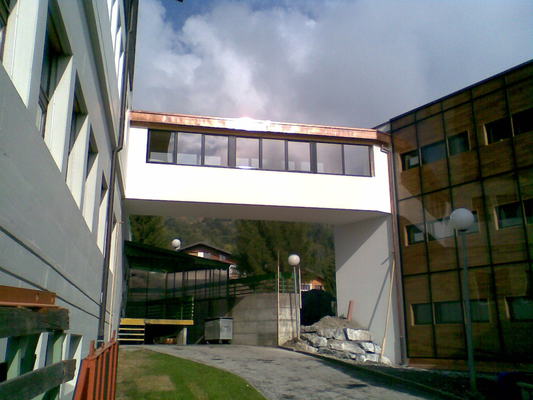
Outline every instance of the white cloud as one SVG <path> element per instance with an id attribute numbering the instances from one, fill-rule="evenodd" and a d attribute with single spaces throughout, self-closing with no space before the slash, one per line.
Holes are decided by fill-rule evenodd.
<path id="1" fill-rule="evenodd" d="M 368 127 L 524 61 L 529 58 L 533 28 L 529 18 L 533 9 L 531 2 L 519 0 L 440 1 L 418 0 L 341 0 L 274 3 L 235 1 L 212 2 L 213 6 L 207 13 L 190 16 L 178 30 L 165 17 L 165 10 L 158 0 L 142 0 L 139 21 L 134 107 L 143 110 L 237 117 L 245 116 L 273 120 Z"/>

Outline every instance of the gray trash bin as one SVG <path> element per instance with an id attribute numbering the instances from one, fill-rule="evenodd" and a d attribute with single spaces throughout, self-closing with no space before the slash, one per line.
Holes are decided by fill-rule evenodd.
<path id="1" fill-rule="evenodd" d="M 210 318 L 205 320 L 204 331 L 204 338 L 206 342 L 229 342 L 232 340 L 233 332 L 233 319 L 229 317 L 219 317 L 217 318 Z"/>

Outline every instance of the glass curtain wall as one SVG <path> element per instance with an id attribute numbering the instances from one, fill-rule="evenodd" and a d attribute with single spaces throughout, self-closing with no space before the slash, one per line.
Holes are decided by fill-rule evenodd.
<path id="1" fill-rule="evenodd" d="M 533 62 L 391 120 L 399 229 L 405 302 L 408 356 L 412 358 L 433 358 L 464 359 L 466 355 L 462 312 L 461 277 L 462 253 L 457 252 L 458 240 L 449 224 L 449 215 L 454 208 L 465 207 L 473 211 L 476 218 L 474 225 L 467 233 L 470 293 L 476 358 L 490 360 L 533 361 L 533 343 L 529 338 L 533 329 L 532 275 L 533 233 L 533 151 Z"/>

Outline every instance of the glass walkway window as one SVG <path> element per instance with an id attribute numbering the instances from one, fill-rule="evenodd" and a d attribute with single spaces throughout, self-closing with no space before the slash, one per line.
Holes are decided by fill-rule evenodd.
<path id="1" fill-rule="evenodd" d="M 228 166 L 228 137 L 224 136 L 205 135 L 205 144 L 204 165 L 215 166 Z"/>
<path id="2" fill-rule="evenodd" d="M 262 169 L 273 170 L 285 170 L 285 149 L 284 142 L 280 140 L 270 139 L 262 139 Z"/>
<path id="3" fill-rule="evenodd" d="M 253 138 L 242 138 L 238 137 L 240 138 L 236 138 L 236 167 L 241 168 L 259 168 L 259 139 Z"/>
<path id="4" fill-rule="evenodd" d="M 281 139 L 242 137 L 202 133 L 165 131 L 161 130 L 149 130 L 147 155 L 146 162 L 188 165 L 224 167 L 246 169 L 258 169 L 275 171 L 301 172 L 361 176 L 367 177 L 372 176 L 371 156 L 372 146 L 357 144 L 323 143 L 311 141 L 301 141 Z"/>
<path id="5" fill-rule="evenodd" d="M 149 161 L 153 161 L 167 163 L 173 163 L 174 161 L 173 157 L 174 153 L 174 138 L 175 136 L 173 132 L 161 131 L 152 131 L 150 135 L 150 139 L 149 156 Z"/>
<path id="6" fill-rule="evenodd" d="M 309 172 L 311 171 L 310 150 L 310 143 L 302 142 L 288 141 L 288 171 L 294 171 Z"/>
<path id="7" fill-rule="evenodd" d="M 342 145 L 338 144 L 322 143 L 317 143 L 316 147 L 317 157 L 317 172 L 322 173 L 339 174 L 343 174 L 342 157 Z"/>
<path id="8" fill-rule="evenodd" d="M 370 146 L 354 145 L 348 145 L 343 145 L 344 153 L 344 171 L 345 175 L 366 176 L 371 176 L 370 157 Z"/>
<path id="9" fill-rule="evenodd" d="M 201 165 L 201 158 L 202 136 L 197 134 L 191 133 L 181 132 L 177 133 L 178 137 L 177 144 L 177 164 L 194 165 Z"/>

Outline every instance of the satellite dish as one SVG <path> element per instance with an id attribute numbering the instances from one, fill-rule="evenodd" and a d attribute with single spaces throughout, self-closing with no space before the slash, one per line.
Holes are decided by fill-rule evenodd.
<path id="1" fill-rule="evenodd" d="M 174 239 L 173 239 L 171 243 L 172 247 L 174 247 L 175 250 L 179 250 L 181 246 L 181 242 L 180 239 L 176 238 Z"/>

